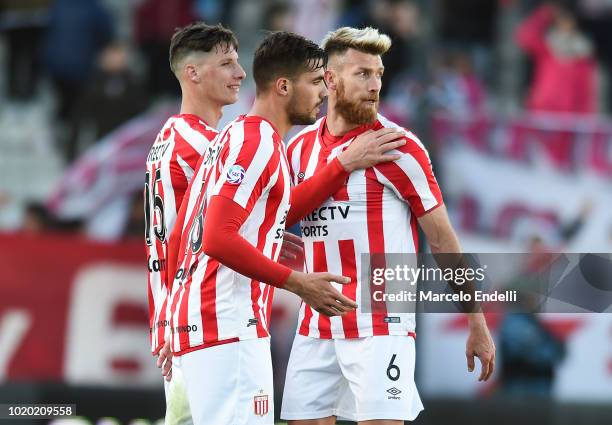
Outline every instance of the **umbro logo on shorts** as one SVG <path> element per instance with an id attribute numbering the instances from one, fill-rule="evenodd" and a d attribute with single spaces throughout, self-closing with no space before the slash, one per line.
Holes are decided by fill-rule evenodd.
<path id="1" fill-rule="evenodd" d="M 388 399 L 394 399 L 398 400 L 401 398 L 397 396 L 402 392 L 402 391 L 396 388 L 397 387 L 393 387 L 386 390 L 391 396 L 388 397 Z"/>

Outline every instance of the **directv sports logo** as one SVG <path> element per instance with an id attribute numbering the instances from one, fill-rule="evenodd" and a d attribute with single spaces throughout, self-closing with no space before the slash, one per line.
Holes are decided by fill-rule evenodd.
<path id="1" fill-rule="evenodd" d="M 227 182 L 231 184 L 240 184 L 244 178 L 245 174 L 245 170 L 242 166 L 235 164 L 230 167 L 227 172 Z"/>

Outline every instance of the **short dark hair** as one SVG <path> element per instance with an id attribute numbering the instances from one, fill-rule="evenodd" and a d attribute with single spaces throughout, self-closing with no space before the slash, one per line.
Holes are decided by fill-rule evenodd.
<path id="1" fill-rule="evenodd" d="M 293 78 L 304 72 L 314 71 L 327 65 L 327 54 L 314 42 L 294 33 L 283 31 L 269 33 L 261 42 L 254 53 L 253 68 L 253 74 L 256 85 L 257 94 L 266 89 L 270 83 L 283 76 Z"/>
<path id="2" fill-rule="evenodd" d="M 184 57 L 193 52 L 209 52 L 214 48 L 219 46 L 226 52 L 230 51 L 232 47 L 237 51 L 239 46 L 237 38 L 231 30 L 222 26 L 221 24 L 213 25 L 208 25 L 203 22 L 196 22 L 177 29 L 172 37 L 169 52 L 169 60 L 171 69 L 175 73 L 179 72 L 177 68 L 178 64 Z"/>

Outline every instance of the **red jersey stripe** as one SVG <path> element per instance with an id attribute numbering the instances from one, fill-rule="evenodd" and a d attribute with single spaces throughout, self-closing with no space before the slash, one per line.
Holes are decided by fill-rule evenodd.
<path id="1" fill-rule="evenodd" d="M 340 240 L 338 242 L 340 255 L 342 266 L 342 275 L 351 278 L 351 283 L 342 286 L 342 294 L 351 299 L 352 300 L 356 300 L 357 283 L 357 273 L 356 266 L 355 249 L 353 240 Z M 346 338 L 355 338 L 359 337 L 359 334 L 357 326 L 357 314 L 355 310 L 342 316 L 343 329 Z"/>
<path id="2" fill-rule="evenodd" d="M 382 204 L 383 186 L 377 181 L 375 173 L 372 169 L 367 169 L 365 173 L 366 177 L 367 229 L 370 255 L 375 254 L 371 258 L 371 268 L 386 268 L 386 262 L 384 258 L 385 249 L 382 210 L 383 206 Z M 384 302 L 378 302 L 371 298 L 372 308 L 372 326 L 374 335 L 388 335 L 388 325 L 383 321 L 386 316 L 386 306 Z M 377 288 L 384 292 L 384 283 Z"/>
<path id="3" fill-rule="evenodd" d="M 325 246 L 324 242 L 315 242 L 313 245 L 313 272 L 328 272 Z M 320 332 L 321 338 L 331 338 L 331 329 L 330 318 L 323 314 L 319 314 L 318 324 Z"/>

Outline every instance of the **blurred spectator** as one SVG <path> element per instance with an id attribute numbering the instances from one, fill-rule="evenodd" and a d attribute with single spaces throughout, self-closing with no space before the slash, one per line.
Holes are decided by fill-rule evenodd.
<path id="1" fill-rule="evenodd" d="M 404 87 L 408 84 L 406 80 L 411 80 L 415 71 L 414 67 L 415 45 L 420 32 L 420 28 L 418 23 L 420 16 L 420 10 L 415 0 L 381 0 L 368 3 L 364 0 L 354 0 L 345 2 L 346 10 L 339 16 L 339 24 L 360 27 L 371 26 L 376 28 L 390 37 L 392 41 L 392 46 L 383 58 L 385 70 L 381 92 L 381 99 L 387 98 L 388 93 L 397 99 L 399 93 L 390 93 L 390 87 Z"/>
<path id="2" fill-rule="evenodd" d="M 194 0 L 145 0 L 136 11 L 135 18 L 135 31 L 136 39 L 147 63 L 148 73 L 148 88 L 152 96 L 166 95 L 176 97 L 180 95 L 179 85 L 171 71 L 168 64 L 168 55 L 171 38 L 176 28 L 184 26 L 196 20 Z"/>
<path id="3" fill-rule="evenodd" d="M 567 220 L 559 222 L 552 217 L 545 214 L 538 217 L 531 217 L 523 219 L 519 219 L 515 224 L 513 231 L 513 237 L 518 243 L 527 241 L 529 252 L 536 254 L 540 253 L 559 252 L 564 252 L 573 239 L 578 235 L 588 221 L 590 215 L 593 209 L 593 204 L 592 200 L 587 198 L 581 203 L 580 208 L 576 215 Z M 535 255 L 534 261 L 538 260 Z"/>
<path id="4" fill-rule="evenodd" d="M 211 23 L 220 23 L 227 27 L 231 27 L 234 9 L 236 8 L 238 0 L 193 0 L 195 13 L 197 18 Z"/>
<path id="5" fill-rule="evenodd" d="M 81 220 L 59 220 L 52 216 L 44 204 L 36 202 L 30 202 L 26 204 L 21 230 L 25 233 L 34 235 L 51 231 L 58 232 L 77 232 L 81 230 L 82 224 Z"/>
<path id="6" fill-rule="evenodd" d="M 612 3 L 608 0 L 579 0 L 580 5 L 581 19 L 584 28 L 588 33 L 594 43 L 598 61 L 607 68 L 602 71 L 608 76 L 612 67 L 612 43 L 609 42 L 612 38 Z M 612 106 L 612 84 L 610 84 L 608 77 L 607 91 L 602 98 L 609 111 Z"/>
<path id="7" fill-rule="evenodd" d="M 268 5 L 265 11 L 263 18 L 262 28 L 266 30 L 275 31 L 292 31 L 294 26 L 294 12 L 290 4 L 280 1 L 275 1 Z"/>
<path id="8" fill-rule="evenodd" d="M 338 27 L 346 26 L 357 27 L 357 28 L 366 26 L 370 22 L 369 18 L 372 14 L 368 6 L 368 0 L 344 0 L 340 8 L 340 13 L 338 19 Z"/>
<path id="9" fill-rule="evenodd" d="M 23 219 L 22 230 L 24 233 L 31 234 L 38 234 L 49 230 L 51 226 L 51 218 L 46 208 L 41 204 L 32 202 L 26 205 Z"/>
<path id="10" fill-rule="evenodd" d="M 557 112 L 586 113 L 596 112 L 597 97 L 596 78 L 597 65 L 594 56 L 592 43 L 579 29 L 576 17 L 569 7 L 547 3 L 538 8 L 520 24 L 516 32 L 517 42 L 531 57 L 534 62 L 534 71 L 533 80 L 528 94 L 527 107 L 533 110 Z"/>
<path id="11" fill-rule="evenodd" d="M 514 306 L 514 310 L 505 314 L 500 327 L 499 338 L 501 365 L 500 379 L 502 390 L 508 395 L 524 396 L 530 395 L 547 397 L 551 395 L 556 367 L 565 357 L 565 344 L 544 327 L 537 313 L 541 311 L 542 295 L 548 292 L 550 268 L 556 257 L 552 252 L 551 248 L 541 236 L 534 233 L 528 239 L 525 261 L 518 274 L 509 284 L 506 289 L 517 290 L 519 303 Z M 587 217 L 581 212 L 578 218 L 565 226 L 559 228 L 558 232 L 569 240 L 581 226 L 582 221 Z M 585 208 L 584 214 L 588 214 Z"/>
<path id="12" fill-rule="evenodd" d="M 145 231 L 145 213 L 143 207 L 143 196 L 142 192 L 137 192 L 132 197 L 132 201 L 127 222 L 125 226 L 123 237 L 142 239 Z"/>
<path id="13" fill-rule="evenodd" d="M 341 5 L 339 0 L 292 0 L 291 2 L 294 13 L 294 27 L 292 31 L 302 35 L 318 43 L 322 41 L 328 31 L 333 30 L 338 19 L 339 9 Z"/>
<path id="14" fill-rule="evenodd" d="M 87 147 L 83 142 L 83 133 L 88 133 L 89 142 L 96 141 L 103 137 L 131 118 L 144 111 L 148 105 L 147 93 L 144 87 L 131 70 L 128 62 L 129 52 L 127 46 L 119 42 L 114 42 L 105 48 L 100 55 L 98 65 L 98 70 L 94 77 L 85 89 L 77 104 L 72 117 L 70 142 L 67 147 L 67 157 L 69 161 L 73 160 L 79 151 Z"/>
<path id="15" fill-rule="evenodd" d="M 488 0 L 440 0 L 440 35 L 444 43 L 465 46 L 473 45 L 492 46 L 495 40 L 496 20 L 500 2 Z"/>
<path id="16" fill-rule="evenodd" d="M 385 73 L 384 76 L 386 82 L 383 86 L 380 94 L 382 98 L 386 97 L 389 92 L 389 88 L 395 81 L 399 77 L 403 74 L 414 73 L 414 44 L 420 30 L 419 25 L 420 11 L 416 3 L 411 0 L 386 0 L 387 3 L 386 22 L 380 22 L 381 29 L 388 34 L 392 41 L 392 45 L 390 49 L 384 56 Z"/>
<path id="17" fill-rule="evenodd" d="M 565 345 L 543 326 L 538 316 L 527 313 L 508 313 L 503 319 L 500 327 L 499 340 L 501 367 L 500 377 L 502 389 L 506 394 L 525 396 L 531 395 L 542 396 L 550 396 L 555 376 L 555 368 L 565 356 Z"/>
<path id="18" fill-rule="evenodd" d="M 458 115 L 472 114 L 483 110 L 486 96 L 484 86 L 474 72 L 472 61 L 470 55 L 464 51 L 444 53 L 439 60 L 438 68 L 434 71 L 434 81 L 429 91 L 429 98 L 435 110 L 441 110 Z"/>
<path id="19" fill-rule="evenodd" d="M 50 0 L 0 0 L 0 29 L 6 35 L 8 55 L 8 97 L 14 100 L 29 100 L 34 94 L 39 77 L 38 57 L 41 37 L 48 18 L 48 12 Z"/>
<path id="20" fill-rule="evenodd" d="M 493 50 L 497 37 L 497 20 L 500 8 L 500 1 L 482 0 L 439 0 L 439 38 L 442 45 L 467 51 L 472 57 L 475 69 L 481 77 L 488 76 L 495 71 L 492 67 L 493 57 Z"/>
<path id="21" fill-rule="evenodd" d="M 111 17 L 99 0 L 56 0 L 51 8 L 48 31 L 46 35 L 43 55 L 45 64 L 52 82 L 59 96 L 58 117 L 65 122 L 71 112 L 84 84 L 94 70 L 96 58 L 100 50 L 112 39 L 113 29 Z"/>

